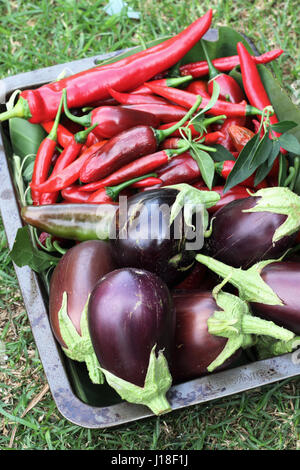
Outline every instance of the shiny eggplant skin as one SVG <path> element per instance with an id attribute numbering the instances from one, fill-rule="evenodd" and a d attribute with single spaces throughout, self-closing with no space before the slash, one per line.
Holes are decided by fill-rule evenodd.
<path id="1" fill-rule="evenodd" d="M 286 215 L 272 213 L 270 212 L 242 212 L 245 210 L 253 208 L 259 198 L 251 195 L 250 197 L 233 201 L 217 211 L 214 215 L 212 236 L 208 239 L 207 247 L 208 255 L 224 263 L 237 268 L 241 267 L 245 269 L 250 267 L 257 262 L 267 259 L 276 259 L 283 255 L 285 251 L 293 245 L 296 235 L 286 236 L 274 244 L 271 242 L 276 229 L 284 223 L 286 219 Z"/>
<path id="2" fill-rule="evenodd" d="M 258 303 L 252 303 L 251 306 L 253 313 L 259 316 L 271 321 L 292 331 L 296 334 L 300 336 L 300 261 L 296 262 L 291 261 L 272 263 L 263 268 L 261 275 L 262 279 L 268 284 L 282 301 L 284 304 L 283 306 L 277 305 L 269 305 Z"/>
<path id="3" fill-rule="evenodd" d="M 207 368 L 217 357 L 221 353 L 225 346 L 227 339 L 222 337 L 212 335 L 208 332 L 207 321 L 209 317 L 213 315 L 215 311 L 220 310 L 213 297 L 210 291 L 199 291 L 195 290 L 183 291 L 178 291 L 174 290 L 172 294 L 176 315 L 176 324 L 174 348 L 173 348 L 171 373 L 175 384 L 181 382 L 203 376 L 208 374 Z M 216 371 L 225 369 L 235 362 L 241 354 L 240 348 L 228 359 Z"/>
<path id="4" fill-rule="evenodd" d="M 65 344 L 61 336 L 59 325 L 58 314 L 62 304 L 63 293 L 67 292 L 67 300 L 68 314 L 79 334 L 81 333 L 80 328 L 80 322 L 83 309 L 93 288 L 98 280 L 103 276 L 117 267 L 112 258 L 110 249 L 108 243 L 98 240 L 92 240 L 79 243 L 68 250 L 62 257 L 53 272 L 50 282 L 49 311 L 51 325 L 55 336 L 61 345 L 65 347 Z"/>
<path id="5" fill-rule="evenodd" d="M 102 278 L 96 285 L 90 297 L 88 312 L 89 331 L 93 346 L 101 367 L 122 379 L 138 386 L 143 386 L 149 362 L 150 353 L 154 345 L 156 345 L 156 353 L 162 349 L 167 360 L 170 358 L 170 350 L 174 339 L 175 323 L 175 314 L 171 295 L 167 286 L 159 277 L 148 271 L 132 268 L 116 269 Z"/>
<path id="6" fill-rule="evenodd" d="M 175 201 L 178 191 L 174 189 L 156 189 L 134 195 L 127 200 L 127 211 L 120 212 L 121 208 L 117 210 L 113 224 L 116 228 L 116 234 L 110 237 L 112 253 L 120 267 L 135 267 L 151 271 L 161 277 L 168 286 L 172 286 L 184 279 L 194 263 L 195 251 L 185 249 L 186 243 L 183 226 L 179 236 L 174 234 L 174 223 L 169 224 L 169 210 Z M 161 208 L 166 207 L 166 212 Z"/>

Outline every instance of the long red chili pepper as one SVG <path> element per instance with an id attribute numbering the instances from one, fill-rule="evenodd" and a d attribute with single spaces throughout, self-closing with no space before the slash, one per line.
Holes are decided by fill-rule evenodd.
<path id="1" fill-rule="evenodd" d="M 160 185 L 162 182 L 159 178 L 152 176 L 153 177 L 148 177 L 135 183 L 130 186 L 132 188 L 144 188 L 151 187 L 158 184 Z"/>
<path id="2" fill-rule="evenodd" d="M 101 180 L 81 186 L 81 191 L 94 191 L 100 188 L 107 186 L 118 184 L 138 176 L 144 175 L 161 167 L 169 161 L 173 155 L 177 155 L 186 151 L 187 147 L 185 144 L 185 147 L 177 150 L 167 149 L 148 155 L 139 158 L 128 164 Z"/>
<path id="3" fill-rule="evenodd" d="M 197 97 L 196 102 L 194 97 L 194 103 L 183 119 L 174 126 L 166 130 L 158 130 L 148 126 L 137 126 L 130 129 L 119 134 L 113 138 L 96 154 L 84 164 L 80 172 L 80 178 L 81 182 L 86 183 L 92 182 L 104 178 L 121 167 L 135 160 L 139 157 L 156 152 L 161 142 L 168 137 L 178 128 L 186 122 L 194 113 L 200 104 L 201 98 Z"/>
<path id="4" fill-rule="evenodd" d="M 215 163 L 215 168 L 217 173 L 221 175 L 224 179 L 227 179 L 234 166 L 236 162 L 237 161 L 230 160 L 226 160 L 226 161 Z M 238 184 L 241 186 L 245 186 L 254 188 L 254 187 L 259 189 L 267 187 L 267 183 L 264 179 L 262 182 L 255 186 L 254 183 L 255 177 L 256 176 L 252 175 L 251 176 L 244 180 L 244 181 Z"/>
<path id="5" fill-rule="evenodd" d="M 146 104 L 144 103 L 153 104 L 167 104 L 167 101 L 164 99 L 152 94 L 140 94 L 122 93 L 117 91 L 112 88 L 108 88 L 109 92 L 112 97 L 117 100 L 120 104 L 124 105 L 137 104 Z"/>
<path id="6" fill-rule="evenodd" d="M 103 107 L 96 108 L 86 115 L 78 117 L 73 115 L 69 110 L 67 106 L 67 101 L 65 98 L 64 103 L 64 110 L 66 115 L 69 119 L 78 123 L 83 126 L 88 127 L 96 123 L 97 125 L 94 130 L 95 135 L 101 138 L 111 138 L 123 131 L 137 125 L 142 124 L 154 127 L 158 125 L 158 118 L 153 114 L 142 111 L 124 108 L 119 106 Z"/>
<path id="7" fill-rule="evenodd" d="M 203 97 L 208 97 L 206 98 L 210 99 L 210 96 L 208 92 L 208 86 L 207 81 L 201 80 L 195 80 L 187 86 L 186 91 L 199 95 Z"/>
<path id="8" fill-rule="evenodd" d="M 253 59 L 253 58 L 243 44 L 240 41 L 237 45 L 237 49 L 239 57 L 242 77 L 244 86 L 245 92 L 249 101 L 252 105 L 257 107 L 262 110 L 268 106 L 272 106 L 272 104 L 265 89 L 259 74 L 256 64 Z M 278 122 L 278 119 L 275 113 L 270 117 L 270 123 L 274 124 Z M 273 167 L 273 171 L 277 172 L 278 164 L 277 158 Z M 274 136 L 278 137 L 282 134 L 274 132 Z M 281 149 L 282 154 L 287 154 L 286 150 Z"/>
<path id="9" fill-rule="evenodd" d="M 229 117 L 252 115 L 262 114 L 262 111 L 254 107 L 249 105 L 245 102 L 239 103 L 231 103 L 221 100 L 217 100 L 214 106 L 209 109 L 209 114 L 216 115 L 225 115 Z M 190 108 L 195 99 L 195 95 L 184 90 L 180 90 L 175 88 L 162 87 L 154 85 L 149 84 L 148 82 L 147 86 L 155 93 L 168 99 L 181 106 Z M 209 99 L 205 97 L 202 97 L 202 101 L 199 107 L 202 109 L 206 107 L 209 103 Z"/>
<path id="10" fill-rule="evenodd" d="M 242 89 L 236 80 L 228 74 L 222 73 L 215 68 L 209 56 L 204 40 L 201 40 L 202 47 L 205 55 L 209 70 L 208 92 L 211 96 L 213 92 L 213 85 L 215 81 L 220 87 L 219 99 L 222 99 L 234 103 L 238 103 L 245 99 L 244 93 Z"/>
<path id="11" fill-rule="evenodd" d="M 102 203 L 100 204 L 109 203 L 114 203 L 117 199 L 121 191 L 130 186 L 136 182 L 142 180 L 145 176 L 140 176 L 119 184 L 115 186 L 107 187 L 102 187 L 98 190 L 92 193 L 88 199 L 88 203 Z M 147 176 L 154 176 L 149 174 Z"/>
<path id="12" fill-rule="evenodd" d="M 104 140 L 95 144 L 91 147 L 86 150 L 82 155 L 61 171 L 53 177 L 52 176 L 44 183 L 40 186 L 40 190 L 44 192 L 55 192 L 67 187 L 71 185 L 79 179 L 80 171 L 84 163 L 97 153 L 102 146 L 107 143 L 107 140 Z"/>
<path id="13" fill-rule="evenodd" d="M 70 76 L 66 78 L 43 86 L 37 89 L 22 91 L 15 107 L 10 111 L 0 114 L 0 121 L 15 117 L 22 117 L 28 119 L 33 123 L 37 123 L 50 120 L 55 116 L 63 88 L 68 88 L 68 104 L 69 108 L 85 106 L 95 101 L 109 97 L 108 86 L 112 87 L 119 91 L 128 91 L 129 87 L 133 89 L 149 80 L 159 73 L 175 65 L 201 38 L 211 25 L 212 17 L 211 8 L 205 15 L 198 19 L 176 36 L 162 43 L 120 60 L 112 64 L 102 65 L 93 68 Z"/>
<path id="14" fill-rule="evenodd" d="M 191 75 L 195 78 L 204 76 L 208 75 L 209 71 L 208 65 L 206 61 L 199 61 L 183 65 L 180 68 L 180 72 L 183 76 L 187 75 Z M 219 72 L 227 72 L 232 70 L 240 64 L 238 54 L 233 56 L 223 57 L 212 60 L 213 64 Z M 253 59 L 256 64 L 265 64 L 270 62 L 278 58 L 284 51 L 281 49 L 274 49 L 263 54 L 259 56 L 254 56 Z"/>
<path id="15" fill-rule="evenodd" d="M 70 203 L 87 203 L 90 196 L 90 193 L 85 192 L 80 190 L 81 186 L 75 184 L 64 188 L 61 192 L 62 198 L 66 201 Z"/>
<path id="16" fill-rule="evenodd" d="M 186 153 L 173 157 L 171 160 L 157 171 L 157 175 L 163 182 L 161 186 L 184 183 L 192 183 L 198 181 L 201 177 L 201 173 L 199 167 L 197 163 L 187 151 Z"/>
<path id="17" fill-rule="evenodd" d="M 45 181 L 48 175 L 50 168 L 52 159 L 57 143 L 57 130 L 62 110 L 63 100 L 61 99 L 53 126 L 50 132 L 46 138 L 42 141 L 40 145 L 35 159 L 33 171 L 31 184 L 35 185 L 39 185 Z M 40 192 L 35 190 L 31 190 L 31 194 L 33 205 L 40 205 Z"/>
<path id="18" fill-rule="evenodd" d="M 182 119 L 186 112 L 186 108 L 172 104 L 155 104 L 143 103 L 145 104 L 127 105 L 122 106 L 127 109 L 143 111 L 155 115 L 161 123 L 168 123 Z"/>
<path id="19" fill-rule="evenodd" d="M 165 78 L 160 79 L 156 80 L 152 80 L 151 83 L 162 86 L 177 87 L 189 81 L 194 77 L 190 76 L 184 76 L 186 77 Z M 150 94 L 152 93 L 148 87 L 144 84 L 139 87 L 131 91 L 132 94 Z"/>
<path id="20" fill-rule="evenodd" d="M 179 137 L 171 137 L 167 139 L 161 144 L 161 148 L 164 149 L 177 149 L 181 148 L 186 145 L 186 141 L 178 136 Z M 208 145 L 211 145 L 223 140 L 225 137 L 223 133 L 219 131 L 215 131 L 217 132 L 213 132 L 206 134 L 203 136 L 205 140 L 201 143 Z"/>
<path id="21" fill-rule="evenodd" d="M 55 177 L 55 176 L 60 174 L 61 171 L 72 163 L 78 156 L 89 134 L 95 126 L 91 126 L 91 127 L 74 135 L 73 140 L 62 152 L 59 156 L 54 166 L 51 174 L 51 178 Z M 53 204 L 56 202 L 59 195 L 59 191 L 47 193 L 45 192 L 41 193 L 40 200 L 41 205 L 49 204 Z"/>
<path id="22" fill-rule="evenodd" d="M 190 130 L 192 137 L 196 137 L 200 135 L 200 130 L 196 129 L 192 121 L 191 123 L 190 121 L 181 126 L 183 129 L 187 127 Z M 176 122 L 172 122 L 174 123 L 168 123 L 164 124 L 159 127 L 159 130 L 163 130 L 168 129 L 176 124 Z M 182 136 L 181 129 L 177 129 L 173 132 L 172 137 L 180 137 Z M 220 133 L 218 134 L 220 135 L 215 135 L 216 139 L 223 136 L 224 138 L 224 134 Z M 223 116 L 219 116 L 220 120 L 227 117 Z M 212 143 L 214 139 L 212 135 L 210 139 Z M 203 135 L 206 139 L 207 134 L 204 133 Z M 205 120 L 206 122 L 210 120 Z M 212 123 L 215 121 L 211 121 Z M 204 124 L 205 126 L 205 121 Z M 209 123 L 207 126 L 208 127 Z"/>

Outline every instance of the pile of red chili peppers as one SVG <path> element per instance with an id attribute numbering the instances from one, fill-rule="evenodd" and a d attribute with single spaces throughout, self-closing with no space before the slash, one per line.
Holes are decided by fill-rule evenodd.
<path id="1" fill-rule="evenodd" d="M 168 72 L 204 35 L 211 25 L 212 15 L 211 10 L 175 37 L 151 48 L 110 64 L 97 67 L 36 89 L 23 91 L 14 109 L 0 115 L 0 121 L 16 116 L 25 118 L 34 123 L 40 123 L 49 134 L 41 144 L 36 156 L 32 180 L 30 184 L 33 205 L 47 205 L 57 203 L 117 203 L 119 194 L 127 194 L 179 183 L 188 183 L 206 190 L 198 164 L 189 151 L 189 145 L 183 134 L 186 125 L 194 142 L 206 146 L 220 144 L 232 155 L 232 159 L 216 164 L 216 176 L 213 188 L 223 196 L 213 210 L 230 200 L 246 196 L 246 188 L 252 189 L 254 185 L 254 176 L 232 189 L 224 197 L 222 191 L 227 178 L 239 154 L 249 140 L 258 132 L 261 112 L 271 104 L 259 75 L 257 64 L 265 64 L 279 57 L 283 50 L 274 50 L 257 57 L 251 56 L 243 44 L 238 42 L 236 55 L 231 57 L 221 57 L 211 61 L 202 40 L 206 60 L 181 66 L 178 78 L 156 78 L 163 74 L 168 77 Z M 205 117 L 209 123 L 202 132 L 194 125 L 193 116 L 209 104 L 214 88 L 214 81 L 219 85 L 219 95 Z M 239 65 L 241 69 L 243 88 L 227 73 Z M 278 172 L 277 159 L 266 181 L 260 182 L 260 187 L 269 186 Z M 278 121 L 274 113 L 270 119 L 271 124 Z"/>

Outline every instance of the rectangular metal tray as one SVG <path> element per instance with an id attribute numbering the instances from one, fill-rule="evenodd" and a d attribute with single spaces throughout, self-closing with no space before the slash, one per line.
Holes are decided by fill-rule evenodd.
<path id="1" fill-rule="evenodd" d="M 60 413 L 71 422 L 86 428 L 102 428 L 114 426 L 152 416 L 146 407 L 123 402 L 111 388 L 106 385 L 96 386 L 89 381 L 86 370 L 82 364 L 74 362 L 66 358 L 52 333 L 48 317 L 46 296 L 37 274 L 28 267 L 20 268 L 14 265 L 35 341 L 52 395 Z M 299 364 L 293 363 L 291 353 L 282 356 L 252 363 L 243 363 L 237 367 L 174 386 L 168 391 L 168 398 L 173 410 L 181 409 L 195 404 L 199 404 L 285 379 L 299 374 Z M 19 204 L 12 180 L 9 159 L 3 143 L 6 123 L 0 124 L 0 203 L 1 213 L 10 249 L 13 245 L 18 228 L 22 227 Z M 71 62 L 16 75 L 3 80 L 7 99 L 14 90 L 36 87 L 56 79 L 63 70 L 69 70 L 74 73 L 93 67 L 97 60 L 105 60 L 119 53 L 118 52 Z M 216 40 L 216 30 L 210 30 L 206 35 L 206 40 Z M 83 384 L 85 396 L 77 394 L 78 383 Z"/>

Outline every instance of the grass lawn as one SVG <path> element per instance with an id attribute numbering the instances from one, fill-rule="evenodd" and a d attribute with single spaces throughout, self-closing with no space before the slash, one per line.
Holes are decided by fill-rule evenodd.
<path id="1" fill-rule="evenodd" d="M 33 338 L 8 251 L 3 226 L 0 222 L 0 449 L 62 450 L 66 449 L 159 450 L 245 449 L 250 450 L 300 449 L 300 378 L 295 378 L 199 406 L 195 406 L 160 417 L 151 418 L 107 430 L 91 430 L 79 427 L 62 418 L 51 396 Z M 129 19 L 125 15 L 109 17 L 103 10 L 105 1 L 77 0 L 54 1 L 50 0 L 31 1 L 15 0 L 2 0 L 0 4 L 0 78 L 10 75 L 140 44 L 166 34 L 176 33 L 206 11 L 211 6 L 214 10 L 213 26 L 228 25 L 250 36 L 262 52 L 273 47 L 281 47 L 286 51 L 271 68 L 287 91 L 291 94 L 293 84 L 300 75 L 300 33 L 299 28 L 300 6 L 299 0 L 292 0 L 283 2 L 266 0 L 241 1 L 191 0 L 134 1 L 128 0 L 128 4 L 141 14 L 140 20 Z"/>

